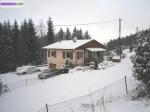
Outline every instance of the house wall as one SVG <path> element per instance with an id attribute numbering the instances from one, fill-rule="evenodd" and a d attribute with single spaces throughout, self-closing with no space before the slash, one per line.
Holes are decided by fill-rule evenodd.
<path id="1" fill-rule="evenodd" d="M 74 55 L 75 55 L 74 58 L 75 56 L 74 60 L 74 64 L 77 66 L 78 65 L 82 65 L 80 66 L 84 65 L 84 50 L 75 50 Z M 83 57 L 79 59 L 77 59 L 77 52 L 83 52 Z"/>
<path id="2" fill-rule="evenodd" d="M 55 51 L 53 50 L 51 50 L 50 49 L 48 50 L 47 51 L 47 62 L 49 66 L 49 62 L 51 64 L 56 64 L 56 67 L 57 69 L 62 68 L 64 64 L 66 59 L 63 58 L 63 51 L 65 50 L 55 50 L 56 51 L 56 58 L 51 56 L 49 58 L 48 53 L 49 50 L 51 51 Z M 84 65 L 84 50 L 73 50 L 73 59 L 70 59 L 70 60 L 74 66 L 80 65 Z M 78 51 L 83 52 L 83 58 L 77 59 L 77 53 Z"/>
<path id="3" fill-rule="evenodd" d="M 56 58 L 51 56 L 49 58 L 48 53 L 49 50 L 47 50 L 47 62 L 49 66 L 49 63 L 54 64 L 56 64 L 56 68 L 61 68 L 63 66 L 64 62 L 62 52 L 62 50 L 56 50 Z M 50 51 L 52 51 L 51 49 Z"/>

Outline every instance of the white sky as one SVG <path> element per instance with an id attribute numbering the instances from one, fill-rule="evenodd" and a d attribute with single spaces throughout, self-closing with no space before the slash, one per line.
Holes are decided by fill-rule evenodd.
<path id="1" fill-rule="evenodd" d="M 104 21 L 111 20 L 116 20 L 119 18 L 121 18 L 135 27 L 131 27 L 123 22 L 122 23 L 122 36 L 128 35 L 132 33 L 135 33 L 136 30 L 137 29 L 133 28 L 138 26 L 140 30 L 145 29 L 150 27 L 150 0 L 24 0 L 24 7 L 22 8 L 0 8 L 0 21 L 6 20 L 8 19 L 13 22 L 15 18 L 16 19 L 20 22 L 25 18 L 32 18 L 34 21 L 36 25 L 42 20 L 45 24 L 49 16 L 52 18 L 54 25 L 59 24 L 70 24 L 87 23 Z M 103 43 L 109 41 L 110 39 L 117 38 L 118 36 L 118 21 L 111 23 L 106 23 L 95 25 L 83 26 L 79 26 L 76 28 L 81 28 L 85 31 L 87 29 L 93 38 L 98 40 Z M 55 27 L 56 31 L 60 28 L 59 27 Z M 67 27 L 63 27 L 64 30 Z M 70 27 L 71 30 L 74 27 Z"/>

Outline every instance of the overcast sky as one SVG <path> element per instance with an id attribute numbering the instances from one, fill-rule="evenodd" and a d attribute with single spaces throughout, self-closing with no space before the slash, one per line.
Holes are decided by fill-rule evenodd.
<path id="1" fill-rule="evenodd" d="M 135 27 L 139 26 L 139 30 L 145 29 L 150 27 L 150 0 L 24 0 L 24 7 L 22 8 L 0 8 L 0 21 L 6 20 L 8 19 L 13 22 L 15 18 L 16 19 L 20 22 L 25 18 L 31 18 L 33 19 L 35 24 L 37 25 L 41 19 L 45 24 L 49 16 L 50 17 L 51 17 L 53 21 L 54 25 L 59 24 L 77 24 L 106 21 L 109 20 L 116 20 L 120 18 L 121 18 L 126 22 L 130 24 L 131 25 L 125 24 L 127 23 L 122 22 L 122 36 L 128 35 L 135 32 L 136 31 Z M 103 43 L 109 41 L 110 39 L 117 38 L 118 36 L 118 21 L 115 21 L 111 23 L 103 23 L 95 25 L 81 26 L 77 26 L 77 28 L 81 28 L 85 31 L 87 29 L 93 38 L 98 40 Z M 56 31 L 60 28 L 59 27 L 55 27 Z M 63 27 L 64 30 L 67 27 Z M 74 27 L 70 27 L 71 30 Z"/>

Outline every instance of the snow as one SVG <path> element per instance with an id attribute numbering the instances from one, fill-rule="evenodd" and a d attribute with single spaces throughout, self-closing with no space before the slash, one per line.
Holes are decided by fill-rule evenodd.
<path id="1" fill-rule="evenodd" d="M 112 59 L 120 60 L 120 56 L 115 55 L 115 56 L 112 57 Z"/>
<path id="2" fill-rule="evenodd" d="M 99 66 L 104 66 L 107 68 L 106 69 L 96 70 L 89 70 L 85 71 L 81 70 L 64 74 L 51 78 L 44 80 L 40 83 L 35 84 L 30 86 L 19 88 L 6 93 L 0 96 L 0 112 L 36 112 L 45 106 L 46 102 L 49 105 L 55 104 L 64 101 L 79 97 L 84 95 L 89 94 L 89 88 L 91 93 L 92 92 L 105 87 L 108 86 L 109 88 L 110 89 L 106 89 L 107 93 L 106 96 L 109 96 L 110 92 L 112 94 L 120 94 L 120 90 L 123 90 L 124 94 L 125 92 L 124 85 L 124 81 L 122 81 L 120 83 L 120 79 L 124 78 L 125 75 L 131 79 L 133 79 L 132 76 L 132 64 L 129 57 L 132 55 L 128 54 L 125 59 L 122 59 L 120 63 L 114 64 L 103 64 Z M 145 107 L 140 101 L 138 102 L 130 101 L 122 100 L 120 101 L 113 101 L 115 102 L 107 104 L 106 106 L 109 111 L 107 112 L 134 112 L 132 111 L 141 112 L 149 112 L 150 108 L 143 108 Z M 0 75 L 0 79 L 1 77 L 6 83 L 10 82 L 14 80 L 20 80 L 25 78 L 34 77 L 37 75 L 16 76 L 15 77 L 15 73 L 7 73 L 9 74 L 4 74 Z M 109 85 L 113 83 L 117 82 L 115 86 L 111 87 Z M 54 109 L 60 109 L 64 107 L 62 107 L 58 107 Z M 73 102 L 77 105 L 79 105 L 79 101 L 78 103 Z M 106 62 L 104 63 L 108 63 L 110 62 Z M 87 99 L 85 100 L 89 100 L 89 98 Z"/>
<path id="3" fill-rule="evenodd" d="M 17 74 L 21 75 L 22 74 L 30 74 L 34 73 L 38 71 L 39 71 L 41 70 L 34 66 L 21 66 L 23 67 L 18 67 L 16 70 Z"/>
<path id="4" fill-rule="evenodd" d="M 143 42 L 142 45 L 144 47 L 150 44 L 147 42 Z"/>
<path id="5" fill-rule="evenodd" d="M 97 52 L 98 51 L 107 51 L 105 49 L 101 48 L 85 48 L 88 50 L 93 52 L 93 51 Z"/>
<path id="6" fill-rule="evenodd" d="M 92 41 L 92 39 L 87 39 L 85 40 L 78 40 L 75 42 L 72 41 L 74 40 L 62 40 L 61 42 L 57 42 L 47 46 L 43 47 L 45 49 L 74 49 L 82 45 L 83 45 L 88 42 Z"/>
<path id="7" fill-rule="evenodd" d="M 37 77 L 38 77 L 38 74 L 42 73 L 40 72 L 33 73 L 31 74 L 19 75 L 18 76 L 16 72 L 8 72 L 10 73 L 0 74 L 0 78 L 4 84 L 8 84 L 7 85 L 11 90 L 23 87 L 25 87 L 27 82 L 28 86 L 29 84 L 31 85 L 41 82 Z M 44 66 L 42 67 L 38 67 L 38 69 L 41 69 L 39 70 L 43 72 L 45 69 L 48 69 L 48 66 Z M 23 67 L 26 68 L 26 66 Z"/>
<path id="8" fill-rule="evenodd" d="M 144 99 L 144 101 L 140 100 L 134 101 L 120 100 L 115 102 L 108 104 L 110 105 L 106 105 L 107 111 L 108 112 L 149 112 L 150 110 L 150 104 L 149 106 L 150 102 L 149 101 L 145 101 Z"/>

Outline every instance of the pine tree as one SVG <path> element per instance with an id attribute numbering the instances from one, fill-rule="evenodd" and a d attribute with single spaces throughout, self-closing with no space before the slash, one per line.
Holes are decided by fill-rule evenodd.
<path id="1" fill-rule="evenodd" d="M 29 19 L 28 21 L 27 28 L 28 32 L 26 33 L 28 34 L 27 39 L 27 61 L 28 63 L 37 64 L 39 61 L 39 48 L 38 37 L 36 35 L 34 24 L 32 20 L 33 19 Z"/>
<path id="2" fill-rule="evenodd" d="M 13 55 L 13 61 L 15 62 L 13 62 L 16 66 L 20 64 L 18 63 L 19 61 L 19 55 L 18 50 L 19 52 L 19 30 L 18 25 L 16 19 L 12 27 L 12 35 L 11 39 L 12 41 Z"/>
<path id="3" fill-rule="evenodd" d="M 0 64 L 1 62 L 0 68 L 0 72 L 6 72 L 10 70 L 14 70 L 15 68 L 15 66 L 13 62 L 13 58 L 14 58 L 13 54 L 13 50 L 14 50 L 11 45 L 12 45 L 11 35 L 12 35 L 10 22 L 8 20 L 6 23 L 5 21 L 1 27 L 2 28 L 1 31 L 0 47 Z"/>
<path id="4" fill-rule="evenodd" d="M 133 62 L 134 65 L 133 66 L 135 75 L 134 73 L 134 75 L 137 79 L 138 80 L 144 83 L 148 90 L 150 90 L 150 34 L 148 37 L 143 40 L 139 40 L 141 41 L 136 50 L 134 51 L 136 52 Z"/>
<path id="5" fill-rule="evenodd" d="M 76 35 L 77 39 L 81 40 L 82 38 L 83 40 L 83 36 L 81 28 L 80 30 L 78 30 L 76 31 Z"/>
<path id="6" fill-rule="evenodd" d="M 27 58 L 27 43 L 28 39 L 27 41 L 28 33 L 27 21 L 25 19 L 24 22 L 21 24 L 20 35 L 18 39 L 19 43 L 18 45 L 19 47 L 18 51 L 19 57 L 19 65 L 24 65 L 25 64 L 26 65 L 28 63 Z"/>
<path id="7" fill-rule="evenodd" d="M 74 27 L 72 35 L 72 39 L 77 36 L 77 31 L 76 27 Z"/>
<path id="8" fill-rule="evenodd" d="M 91 37 L 88 32 L 87 30 L 84 35 L 84 39 L 91 39 Z"/>
<path id="9" fill-rule="evenodd" d="M 71 33 L 68 27 L 67 26 L 66 35 L 65 36 L 66 40 L 71 40 Z"/>
<path id="10" fill-rule="evenodd" d="M 62 28 L 60 28 L 60 29 L 57 36 L 59 37 L 57 37 L 59 41 L 64 40 L 64 32 Z"/>
<path id="11" fill-rule="evenodd" d="M 52 18 L 49 18 L 47 24 L 48 28 L 47 37 L 47 45 L 50 44 L 54 43 L 54 39 L 55 41 L 54 36 L 54 28 L 53 23 L 51 19 Z"/>
<path id="12" fill-rule="evenodd" d="M 4 56 L 5 58 L 4 51 L 4 42 L 5 44 L 4 40 L 3 33 L 4 28 L 3 30 L 3 25 L 4 24 L 0 23 L 0 73 L 4 72 Z"/>

